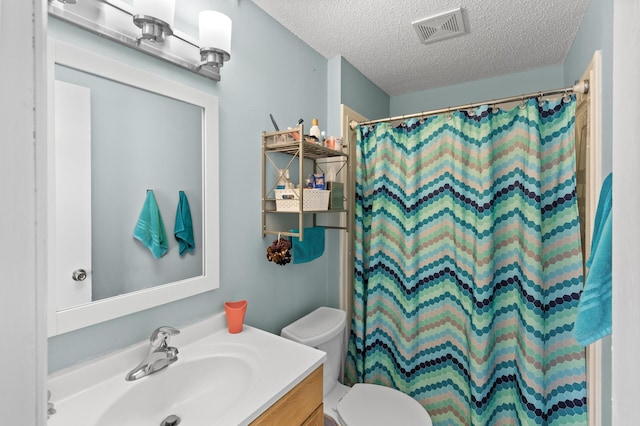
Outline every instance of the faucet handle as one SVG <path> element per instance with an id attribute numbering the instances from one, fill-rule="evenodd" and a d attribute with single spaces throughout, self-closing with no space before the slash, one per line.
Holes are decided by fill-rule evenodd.
<path id="1" fill-rule="evenodd" d="M 151 346 L 158 347 L 162 345 L 166 345 L 166 342 L 171 335 L 176 335 L 180 333 L 179 330 L 169 326 L 163 326 L 154 330 L 150 337 Z"/>

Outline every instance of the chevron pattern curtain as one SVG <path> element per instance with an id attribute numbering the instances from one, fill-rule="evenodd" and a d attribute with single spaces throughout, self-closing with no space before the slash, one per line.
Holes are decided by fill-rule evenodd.
<path id="1" fill-rule="evenodd" d="M 397 128 L 385 123 L 359 128 L 356 181 L 356 259 L 354 311 L 345 375 L 346 384 L 364 382 L 386 385 L 401 390 L 424 405 L 436 425 L 587 425 L 585 353 L 571 335 L 582 285 L 582 263 L 576 195 L 574 141 L 575 98 L 568 101 L 528 101 L 508 111 L 494 111 L 486 105 L 475 110 L 407 121 Z"/>

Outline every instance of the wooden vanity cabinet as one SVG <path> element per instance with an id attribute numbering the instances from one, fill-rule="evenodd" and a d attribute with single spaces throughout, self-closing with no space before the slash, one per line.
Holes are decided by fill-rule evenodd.
<path id="1" fill-rule="evenodd" d="M 323 405 L 321 404 L 314 412 L 303 424 L 302 426 L 324 426 L 324 414 Z"/>
<path id="2" fill-rule="evenodd" d="M 300 383 L 275 403 L 256 419 L 251 425 L 254 426 L 272 425 L 303 426 L 321 426 L 324 424 L 323 403 L 323 368 L 322 364 Z"/>

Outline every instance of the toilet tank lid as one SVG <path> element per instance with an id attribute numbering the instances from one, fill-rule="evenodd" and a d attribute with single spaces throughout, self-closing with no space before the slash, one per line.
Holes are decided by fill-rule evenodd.
<path id="1" fill-rule="evenodd" d="M 341 310 L 327 307 L 321 307 L 283 328 L 280 335 L 308 346 L 316 346 L 326 342 L 345 330 L 346 316 L 346 312 Z"/>

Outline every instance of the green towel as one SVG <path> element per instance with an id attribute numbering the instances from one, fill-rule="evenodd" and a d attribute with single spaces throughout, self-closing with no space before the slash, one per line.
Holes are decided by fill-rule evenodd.
<path id="1" fill-rule="evenodd" d="M 292 255 L 294 264 L 309 262 L 323 255 L 325 243 L 325 227 L 311 227 L 309 228 L 304 228 L 304 240 L 300 241 L 298 237 L 292 237 Z M 291 232 L 297 233 L 298 229 L 292 229 Z"/>
<path id="2" fill-rule="evenodd" d="M 179 244 L 179 250 L 180 256 L 183 256 L 187 251 L 191 253 L 195 250 L 195 245 L 190 207 L 186 195 L 183 191 L 179 191 L 179 200 L 177 208 L 174 229 L 174 235 Z"/>
<path id="3" fill-rule="evenodd" d="M 168 245 L 166 231 L 153 191 L 148 190 L 145 202 L 141 212 L 133 234 L 134 238 L 140 241 L 144 246 L 150 250 L 154 258 L 158 259 L 166 254 L 168 250 Z"/>

